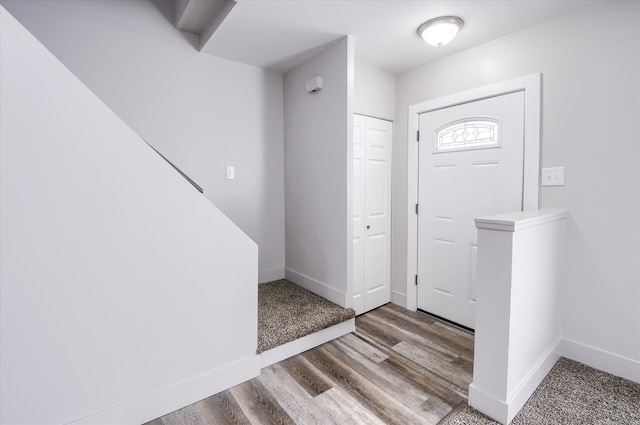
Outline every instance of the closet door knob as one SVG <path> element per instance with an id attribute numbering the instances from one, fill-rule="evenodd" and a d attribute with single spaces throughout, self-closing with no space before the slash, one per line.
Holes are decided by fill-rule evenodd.
<path id="1" fill-rule="evenodd" d="M 370 229 L 370 227 L 372 226 L 368 225 L 367 224 L 366 229 Z"/>

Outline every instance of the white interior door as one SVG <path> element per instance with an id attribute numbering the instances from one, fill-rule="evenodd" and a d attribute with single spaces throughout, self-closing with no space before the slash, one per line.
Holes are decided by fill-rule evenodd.
<path id="1" fill-rule="evenodd" d="M 420 143 L 419 148 L 419 200 L 418 231 L 418 308 L 471 328 L 475 328 L 475 272 L 477 245 L 477 232 L 474 222 L 475 217 L 522 210 L 523 185 L 524 111 L 524 92 L 517 92 L 419 114 Z"/>
<path id="2" fill-rule="evenodd" d="M 353 213 L 354 297 L 354 309 L 360 314 L 390 302 L 390 277 L 391 185 L 391 157 L 392 123 L 387 121 L 358 115 L 354 115 L 353 179 L 354 197 Z"/>

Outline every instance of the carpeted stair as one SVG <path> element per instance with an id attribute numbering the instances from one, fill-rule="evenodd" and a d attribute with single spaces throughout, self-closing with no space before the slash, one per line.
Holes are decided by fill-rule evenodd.
<path id="1" fill-rule="evenodd" d="M 355 311 L 350 308 L 345 309 L 285 279 L 266 283 L 258 285 L 258 354 L 340 323 L 344 322 L 355 317 Z"/>

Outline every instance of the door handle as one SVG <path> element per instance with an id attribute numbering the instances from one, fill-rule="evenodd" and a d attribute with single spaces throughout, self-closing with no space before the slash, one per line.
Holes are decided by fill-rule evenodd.
<path id="1" fill-rule="evenodd" d="M 367 224 L 366 229 L 370 229 L 370 227 L 372 226 L 368 225 Z"/>

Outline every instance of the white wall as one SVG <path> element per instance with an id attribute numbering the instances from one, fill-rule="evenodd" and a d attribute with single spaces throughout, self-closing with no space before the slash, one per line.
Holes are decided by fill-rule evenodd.
<path id="1" fill-rule="evenodd" d="M 554 20 L 437 61 L 398 77 L 397 120 L 394 143 L 393 233 L 393 290 L 406 293 L 407 276 L 402 266 L 406 260 L 406 233 L 407 107 L 416 103 L 484 85 L 538 72 L 543 73 L 542 166 L 565 166 L 566 187 L 541 188 L 541 206 L 545 208 L 567 208 L 570 212 L 567 233 L 567 262 L 563 325 L 563 335 L 568 345 L 564 354 L 597 367 L 640 380 L 640 245 L 640 196 L 640 133 L 637 123 L 640 117 L 640 5 L 636 2 L 614 2 Z"/>
<path id="2" fill-rule="evenodd" d="M 85 423 L 132 424 L 145 422 L 215 393 L 259 374 L 259 361 L 255 353 L 257 342 L 257 245 L 175 171 L 0 6 L 0 122 L 0 190 L 2 194 L 0 205 L 0 293 L 0 422 L 4 424 L 40 424 Z"/>
<path id="3" fill-rule="evenodd" d="M 354 72 L 354 113 L 386 120 L 391 121 L 395 121 L 396 105 L 396 77 L 394 74 L 361 61 L 355 61 Z"/>
<path id="4" fill-rule="evenodd" d="M 282 83 L 282 75 L 196 52 L 194 36 L 178 31 L 172 25 L 173 2 L 162 0 L 88 0 L 84 1 L 46 0 L 20 1 L 2 0 L 2 4 L 76 75 L 133 129 L 203 187 L 205 195 L 259 245 L 260 281 L 282 278 L 284 274 L 284 201 Z M 235 165 L 236 180 L 225 180 L 225 165 Z"/>
<path id="5" fill-rule="evenodd" d="M 352 157 L 353 40 L 348 36 L 329 46 L 301 65 L 287 72 L 284 77 L 286 253 L 286 276 L 293 281 L 342 306 L 349 306 L 352 301 L 351 293 L 352 281 Z M 308 79 L 318 75 L 323 78 L 323 89 L 315 93 L 306 93 L 305 83 Z"/>

